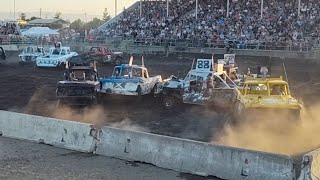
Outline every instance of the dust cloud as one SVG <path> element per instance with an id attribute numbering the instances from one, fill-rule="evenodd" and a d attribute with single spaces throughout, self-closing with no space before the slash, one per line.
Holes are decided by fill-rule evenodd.
<path id="1" fill-rule="evenodd" d="M 22 109 L 11 109 L 16 112 L 20 112 L 24 113 L 37 115 L 59 119 L 74 121 L 93 124 L 95 127 L 100 128 L 103 126 L 109 126 L 128 130 L 146 132 L 150 132 L 150 130 L 141 126 L 135 124 L 128 118 L 118 117 L 114 118 L 109 116 L 111 114 L 101 105 L 90 105 L 83 107 L 70 106 L 66 104 L 61 104 L 57 107 L 57 101 L 54 99 L 47 99 L 44 89 L 40 89 L 35 91 L 33 95 L 30 99 L 26 106 Z"/>
<path id="2" fill-rule="evenodd" d="M 122 129 L 133 131 L 144 132 L 149 132 L 151 131 L 147 128 L 134 124 L 129 120 L 131 119 L 126 118 L 120 122 L 113 123 L 109 125 L 109 126 Z"/>
<path id="3" fill-rule="evenodd" d="M 308 108 L 304 108 L 301 112 L 301 122 L 295 122 L 280 118 L 275 113 L 269 114 L 264 117 L 260 117 L 257 115 L 255 121 L 246 121 L 240 122 L 236 125 L 226 125 L 221 133 L 217 137 L 214 142 L 230 146 L 269 152 L 292 155 L 299 155 L 303 153 L 314 149 L 320 147 L 319 129 L 320 131 L 320 115 L 319 117 L 320 104 L 314 104 Z"/>

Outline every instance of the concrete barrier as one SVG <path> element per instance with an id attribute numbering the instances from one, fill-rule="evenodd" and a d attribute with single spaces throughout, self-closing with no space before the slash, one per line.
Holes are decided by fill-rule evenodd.
<path id="1" fill-rule="evenodd" d="M 56 119 L 11 112 L 0 111 L 0 134 L 5 137 L 29 140 L 32 141 L 40 142 L 58 147 L 62 147 L 68 149 L 84 152 L 93 152 L 95 148 L 95 129 L 92 128 L 92 125 L 83 123 L 68 121 L 58 120 Z"/>
<path id="2" fill-rule="evenodd" d="M 151 134 L 146 133 L 129 131 L 107 127 L 102 127 L 100 135 L 100 142 L 97 146 L 96 153 L 102 155 L 128 160 L 150 163 L 159 167 L 175 170 L 181 172 L 196 174 L 205 176 L 210 175 L 216 176 L 223 179 L 257 179 L 261 180 L 266 179 L 272 179 L 291 180 L 295 178 L 295 175 L 292 158 L 288 156 L 271 154 L 260 152 L 241 149 L 222 146 L 182 139 Z"/>
<path id="3" fill-rule="evenodd" d="M 319 180 L 320 178 L 320 148 L 303 155 L 302 159 L 301 168 L 301 172 L 299 178 L 298 176 L 298 180 Z"/>
<path id="4" fill-rule="evenodd" d="M 17 45 L 1 45 L 1 48 L 2 46 L 4 50 L 7 51 L 18 51 L 19 50 Z"/>

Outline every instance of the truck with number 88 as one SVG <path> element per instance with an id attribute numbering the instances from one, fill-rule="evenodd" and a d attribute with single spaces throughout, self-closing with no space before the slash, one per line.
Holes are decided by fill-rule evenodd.
<path id="1" fill-rule="evenodd" d="M 237 89 L 237 85 L 230 78 L 228 74 L 224 69 L 224 61 L 219 61 L 215 65 L 213 59 L 198 59 L 195 65 L 193 61 L 191 69 L 188 73 L 183 79 L 179 79 L 173 75 L 168 79 L 162 81 L 164 82 L 159 83 L 157 92 L 158 96 L 162 97 L 164 107 L 169 110 L 174 110 L 178 105 L 183 103 L 187 104 L 202 105 L 210 105 L 220 108 L 233 108 L 233 105 L 236 100 L 239 93 Z"/>

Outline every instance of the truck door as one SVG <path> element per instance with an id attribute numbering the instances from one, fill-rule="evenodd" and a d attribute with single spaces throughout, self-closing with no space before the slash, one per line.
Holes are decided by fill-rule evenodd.
<path id="1" fill-rule="evenodd" d="M 205 104 L 207 98 L 204 95 L 203 87 L 204 79 L 202 76 L 193 75 L 191 74 L 187 74 L 189 75 L 185 78 L 185 82 L 183 90 L 184 90 L 183 95 L 183 101 L 184 103 L 201 105 Z"/>

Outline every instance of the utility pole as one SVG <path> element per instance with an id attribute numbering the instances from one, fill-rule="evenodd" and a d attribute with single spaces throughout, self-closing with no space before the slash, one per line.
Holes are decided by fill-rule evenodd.
<path id="1" fill-rule="evenodd" d="M 16 6 L 15 8 L 16 4 L 15 6 L 15 0 L 14 1 L 14 20 L 16 20 Z"/>
<path id="2" fill-rule="evenodd" d="M 115 0 L 115 16 L 117 16 L 117 0 Z"/>
<path id="3" fill-rule="evenodd" d="M 263 18 L 263 14 L 264 4 L 264 0 L 261 0 L 261 12 L 260 17 L 262 21 Z"/>
<path id="4" fill-rule="evenodd" d="M 198 18 L 198 0 L 196 0 L 196 21 Z"/>
<path id="5" fill-rule="evenodd" d="M 167 17 L 169 17 L 169 0 L 167 0 Z"/>
<path id="6" fill-rule="evenodd" d="M 142 0 L 140 0 L 140 19 L 142 16 Z"/>
<path id="7" fill-rule="evenodd" d="M 227 19 L 229 17 L 230 7 L 230 0 L 227 0 Z"/>
<path id="8" fill-rule="evenodd" d="M 42 9 L 40 7 L 40 18 L 42 18 Z"/>
<path id="9" fill-rule="evenodd" d="M 301 9 L 301 0 L 299 0 L 298 3 L 298 17 L 300 17 Z"/>

